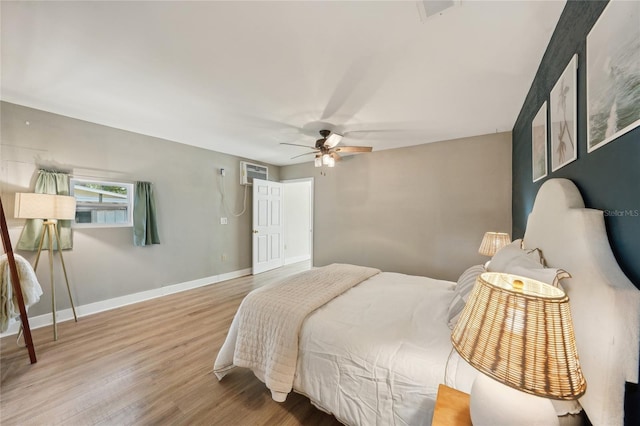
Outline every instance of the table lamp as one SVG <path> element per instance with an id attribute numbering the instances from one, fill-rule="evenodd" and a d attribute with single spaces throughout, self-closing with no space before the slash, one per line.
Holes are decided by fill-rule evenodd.
<path id="1" fill-rule="evenodd" d="M 478 251 L 480 254 L 491 257 L 501 248 L 507 245 L 511 242 L 510 237 L 508 233 L 494 232 L 486 232 L 482 240 L 481 245 Z"/>
<path id="2" fill-rule="evenodd" d="M 473 383 L 470 396 L 471 419 L 474 426 L 491 425 L 558 425 L 558 419 L 550 399 L 567 400 L 579 398 L 586 391 L 586 382 L 582 374 L 578 357 L 567 295 L 560 289 L 535 280 L 503 273 L 484 273 L 479 276 L 452 334 L 452 345 L 467 362 L 481 372 Z"/>
<path id="3" fill-rule="evenodd" d="M 42 234 L 40 238 L 39 246 L 34 266 L 36 271 L 46 235 L 48 239 L 50 284 L 51 286 L 52 308 L 54 340 L 57 340 L 56 303 L 53 267 L 53 242 L 54 236 L 56 241 L 68 292 L 69 298 L 75 321 L 77 322 L 77 317 L 71 293 L 65 264 L 63 258 L 57 224 L 57 220 L 71 220 L 75 219 L 76 204 L 75 198 L 71 196 L 31 193 L 16 193 L 15 200 L 15 208 L 14 217 L 24 219 L 40 219 L 44 220 Z"/>
<path id="4" fill-rule="evenodd" d="M 508 233 L 494 232 L 487 232 L 485 233 L 478 251 L 480 254 L 491 257 L 499 250 L 503 247 L 511 242 L 510 237 Z M 485 269 L 487 268 L 490 260 L 485 263 Z"/>

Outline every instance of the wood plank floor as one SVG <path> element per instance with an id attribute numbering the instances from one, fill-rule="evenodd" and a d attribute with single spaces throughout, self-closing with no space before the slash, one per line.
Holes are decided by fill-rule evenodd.
<path id="1" fill-rule="evenodd" d="M 219 425 L 338 425 L 337 420 L 313 407 L 307 398 L 292 393 L 284 404 L 273 402 L 265 386 L 249 370 L 237 369 L 219 383 L 212 372 L 213 362 L 241 300 L 251 290 L 283 277 L 310 268 L 307 261 L 254 276 L 248 276 L 81 318 L 78 323 L 70 321 L 59 324 L 59 341 L 53 342 L 51 326 L 35 330 L 33 334 L 38 360 L 37 364 L 30 366 L 26 348 L 16 347 L 14 335 L 0 340 L 0 422 L 3 426 L 14 425 Z"/>

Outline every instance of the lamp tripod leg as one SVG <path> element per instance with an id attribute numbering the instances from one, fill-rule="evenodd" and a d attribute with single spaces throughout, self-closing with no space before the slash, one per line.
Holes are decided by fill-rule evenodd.
<path id="1" fill-rule="evenodd" d="M 43 224 L 44 228 L 45 227 L 42 231 L 41 237 L 40 239 L 39 246 L 36 258 L 34 265 L 34 271 L 38 269 L 37 268 L 39 261 L 42 249 L 46 231 L 48 226 Z"/>
<path id="2" fill-rule="evenodd" d="M 54 341 L 57 341 L 58 338 L 57 333 L 56 308 L 56 303 L 55 290 L 53 268 L 53 236 L 51 231 L 51 227 L 54 224 L 47 224 L 46 231 L 48 235 L 49 250 L 48 251 L 50 271 L 50 277 L 52 300 L 52 307 L 53 327 Z"/>
<path id="3" fill-rule="evenodd" d="M 71 293 L 67 274 L 66 267 L 64 261 L 61 247 L 60 238 L 57 226 L 54 226 L 55 233 L 58 246 L 58 250 L 63 270 L 66 283 L 66 285 L 71 306 L 75 322 L 78 321 L 76 312 Z"/>

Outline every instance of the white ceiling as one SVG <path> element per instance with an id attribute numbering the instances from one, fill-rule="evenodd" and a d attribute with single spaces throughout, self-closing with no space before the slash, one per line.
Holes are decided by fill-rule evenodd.
<path id="1" fill-rule="evenodd" d="M 279 165 L 310 160 L 308 156 L 291 161 L 289 157 L 306 152 L 303 148 L 283 146 L 280 141 L 313 145 L 320 127 L 343 132 L 357 130 L 416 130 L 412 132 L 347 132 L 343 144 L 370 145 L 376 150 L 511 130 L 564 5 L 564 1 L 465 1 L 427 19 L 419 1 L 395 1 L 313 2 L 309 1 L 205 2 L 1 2 L 1 99 L 11 102 L 97 123 Z"/>

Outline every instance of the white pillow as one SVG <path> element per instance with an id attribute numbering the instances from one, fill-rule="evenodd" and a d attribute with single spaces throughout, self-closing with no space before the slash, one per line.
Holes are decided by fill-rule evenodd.
<path id="1" fill-rule="evenodd" d="M 543 266 L 541 254 L 538 249 L 529 250 L 521 249 L 520 246 L 520 240 L 516 240 L 500 249 L 493 257 L 489 263 L 487 269 L 490 272 L 503 272 L 508 273 L 507 269 L 517 266 L 527 268 L 542 268 Z"/>
<path id="2" fill-rule="evenodd" d="M 566 271 L 562 269 L 552 268 L 526 268 L 517 266 L 504 271 L 504 272 L 529 278 L 561 288 L 560 280 L 571 277 L 571 275 Z"/>
<path id="3" fill-rule="evenodd" d="M 450 329 L 453 329 L 458 320 L 459 316 L 465 305 L 470 293 L 474 286 L 478 276 L 482 273 L 486 271 L 483 265 L 473 265 L 462 273 L 457 282 L 457 284 L 454 288 L 454 296 L 450 304 L 448 312 L 448 324 Z"/>
<path id="4" fill-rule="evenodd" d="M 561 288 L 560 283 L 560 279 L 572 277 L 568 272 L 562 269 L 548 268 L 544 267 L 544 259 L 539 249 L 522 249 L 521 240 L 517 240 L 497 251 L 488 265 L 487 270 L 491 272 L 497 272 L 513 274 L 533 279 Z"/>

